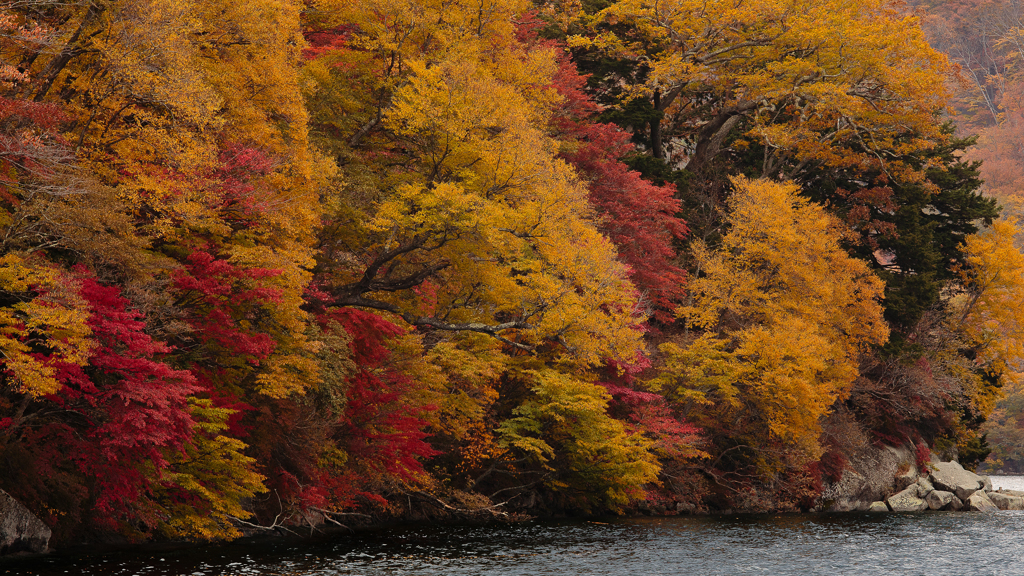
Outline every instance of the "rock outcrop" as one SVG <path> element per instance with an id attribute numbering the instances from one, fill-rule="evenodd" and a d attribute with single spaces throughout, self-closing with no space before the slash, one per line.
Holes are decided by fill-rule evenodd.
<path id="1" fill-rule="evenodd" d="M 937 462 L 932 464 L 933 469 L 930 473 L 929 479 L 936 489 L 952 492 L 961 500 L 966 502 L 970 496 L 979 490 L 983 490 L 985 485 L 985 478 L 966 470 L 958 462 Z"/>
<path id="2" fill-rule="evenodd" d="M 970 511 L 993 512 L 999 509 L 988 497 L 984 491 L 975 491 L 965 502 L 965 509 Z"/>
<path id="3" fill-rule="evenodd" d="M 1002 492 L 990 492 L 987 495 L 992 503 L 1000 510 L 1024 510 L 1024 497 L 1001 493 Z"/>
<path id="4" fill-rule="evenodd" d="M 0 555 L 22 552 L 42 553 L 48 551 L 48 545 L 51 535 L 51 530 L 37 517 L 24 506 L 4 491 L 0 489 Z"/>
<path id="5" fill-rule="evenodd" d="M 964 469 L 958 462 L 938 462 L 934 456 L 923 470 L 917 469 L 914 447 L 887 447 L 870 450 L 850 462 L 852 470 L 848 470 L 840 481 L 825 485 L 818 509 L 830 511 L 914 512 L 928 510 L 962 511 L 1024 510 L 1024 491 L 1018 492 L 1006 490 L 993 491 L 991 480 Z"/>
<path id="6" fill-rule="evenodd" d="M 919 473 L 914 465 L 914 453 L 910 447 L 893 447 L 887 446 L 866 451 L 851 459 L 850 467 L 838 482 L 828 484 L 824 486 L 818 509 L 825 511 L 868 511 L 874 502 L 883 502 L 890 496 L 914 484 Z"/>
<path id="7" fill-rule="evenodd" d="M 910 486 L 898 493 L 889 497 L 885 502 L 893 512 L 912 512 L 926 510 L 930 507 L 926 501 L 919 497 L 918 488 L 916 484 Z"/>

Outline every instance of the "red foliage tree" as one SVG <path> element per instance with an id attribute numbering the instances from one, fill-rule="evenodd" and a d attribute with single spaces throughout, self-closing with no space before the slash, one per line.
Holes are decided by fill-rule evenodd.
<path id="1" fill-rule="evenodd" d="M 242 267 L 202 250 L 197 250 L 188 256 L 185 266 L 172 274 L 172 285 L 179 294 L 178 303 L 181 308 L 188 311 L 187 321 L 193 329 L 191 338 L 198 342 L 199 346 L 195 347 L 198 375 L 207 380 L 219 380 L 218 375 L 226 376 L 225 368 L 249 365 L 256 366 L 275 350 L 275 342 L 271 335 L 259 329 L 260 309 L 274 304 L 281 297 L 278 289 L 263 285 L 262 280 L 280 273 L 275 270 Z"/>
<path id="2" fill-rule="evenodd" d="M 157 522 L 146 502 L 153 482 L 158 481 L 170 451 L 180 451 L 193 434 L 193 422 L 188 409 L 187 397 L 198 390 L 191 372 L 171 368 L 159 359 L 171 349 L 147 335 L 142 313 L 129 309 L 118 288 L 103 286 L 90 277 L 81 278 L 81 294 L 93 311 L 88 323 L 97 344 L 87 366 L 65 364 L 58 367 L 64 386 L 58 393 L 39 400 L 28 408 L 22 429 L 5 431 L 19 434 L 17 449 L 3 455 L 5 459 L 20 457 L 27 466 L 14 474 L 5 474 L 5 485 L 28 504 L 49 513 L 51 524 L 60 516 L 70 516 L 110 530 L 120 527 L 150 528 Z"/>
<path id="3" fill-rule="evenodd" d="M 389 341 L 405 333 L 404 329 L 373 313 L 352 309 L 335 309 L 327 315 L 347 331 L 352 337 L 351 349 L 357 370 L 349 379 L 346 410 L 340 421 L 337 438 L 361 471 L 371 477 L 385 476 L 402 481 L 412 482 L 423 473 L 422 459 L 438 454 L 426 441 L 426 416 L 437 406 L 416 402 L 415 395 L 421 384 L 399 371 L 387 366 L 392 354 L 388 346 Z"/>
<path id="4" fill-rule="evenodd" d="M 630 169 L 621 159 L 636 151 L 627 134 L 613 124 L 592 121 L 600 109 L 584 91 L 586 80 L 566 58 L 561 57 L 559 71 L 555 79 L 555 87 L 565 100 L 554 118 L 554 129 L 565 138 L 579 142 L 579 147 L 574 151 L 563 154 L 564 158 L 576 167 L 589 183 L 591 202 L 603 218 L 599 229 L 618 247 L 620 259 L 631 268 L 630 277 L 636 287 L 646 295 L 653 307 L 654 319 L 665 324 L 673 320 L 672 311 L 685 295 L 685 271 L 674 263 L 676 252 L 673 241 L 683 238 L 688 232 L 686 225 L 677 215 L 681 204 L 675 197 L 675 186 L 671 184 L 657 186 L 643 179 L 639 173 Z"/>

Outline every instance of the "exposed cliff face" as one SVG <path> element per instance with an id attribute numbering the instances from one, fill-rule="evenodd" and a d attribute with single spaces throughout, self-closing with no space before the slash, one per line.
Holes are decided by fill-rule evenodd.
<path id="1" fill-rule="evenodd" d="M 51 530 L 37 517 L 23 505 L 1 489 L 0 492 L 0 555 L 22 552 L 40 553 L 48 551 L 48 545 L 51 535 Z"/>
<path id="2" fill-rule="evenodd" d="M 850 460 L 850 468 L 843 475 L 839 482 L 825 484 L 817 509 L 823 511 L 840 511 L 869 510 L 873 502 L 882 501 L 894 493 L 907 488 L 916 481 L 920 472 L 915 463 L 915 455 L 913 447 L 908 446 L 886 447 L 867 449 Z"/>

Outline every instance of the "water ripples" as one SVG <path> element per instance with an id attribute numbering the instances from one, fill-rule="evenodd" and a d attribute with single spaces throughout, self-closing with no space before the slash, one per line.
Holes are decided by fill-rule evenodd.
<path id="1" fill-rule="evenodd" d="M 44 576 L 79 574 L 102 576 L 409 576 L 448 575 L 541 576 L 724 575 L 808 575 L 835 576 L 892 574 L 929 576 L 970 574 L 978 576 L 1024 574 L 1024 548 L 1018 536 L 1024 532 L 1024 512 L 1001 512 L 997 514 L 963 513 L 793 515 L 746 515 L 532 522 L 509 526 L 422 526 L 397 528 L 316 541 L 239 543 L 154 553 L 142 551 L 70 556 L 60 555 L 29 560 L 0 562 L 0 574 Z"/>

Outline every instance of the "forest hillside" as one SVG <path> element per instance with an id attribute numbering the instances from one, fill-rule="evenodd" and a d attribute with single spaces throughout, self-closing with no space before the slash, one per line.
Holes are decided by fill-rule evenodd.
<path id="1" fill-rule="evenodd" d="M 840 479 L 850 458 L 874 446 L 911 445 L 979 463 L 998 434 L 1001 461 L 1024 461 L 1007 447 L 1024 420 L 1024 398 L 1016 393 L 1024 323 L 1024 259 L 1017 236 L 1019 150 L 1020 30 L 1009 2 L 913 5 L 890 0 L 619 1 L 439 0 L 7 0 L 0 12 L 0 486 L 52 527 L 57 545 L 85 540 L 222 539 L 253 531 L 362 518 L 619 512 L 665 502 L 695 509 L 797 510 L 813 506 L 825 483 Z M 991 45 L 980 46 L 971 25 L 991 22 Z"/>

